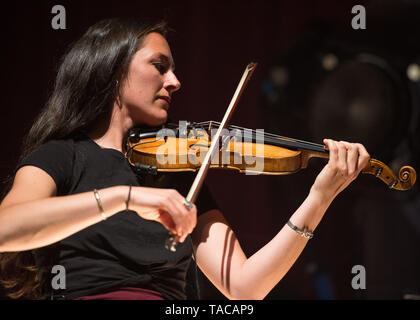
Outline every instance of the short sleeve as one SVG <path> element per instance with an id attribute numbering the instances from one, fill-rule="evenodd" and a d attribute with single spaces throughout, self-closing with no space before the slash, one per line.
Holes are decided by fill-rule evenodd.
<path id="1" fill-rule="evenodd" d="M 22 160 L 17 167 L 16 171 L 22 167 L 28 165 L 37 167 L 43 170 L 50 175 L 56 184 L 57 188 L 57 195 L 62 195 L 66 194 L 70 186 L 73 168 L 74 154 L 73 149 L 69 141 L 59 140 L 52 140 L 40 146 Z"/>

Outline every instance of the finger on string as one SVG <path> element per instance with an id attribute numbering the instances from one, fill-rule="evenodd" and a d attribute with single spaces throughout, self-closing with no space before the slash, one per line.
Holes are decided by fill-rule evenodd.
<path id="1" fill-rule="evenodd" d="M 352 175 L 356 173 L 358 169 L 358 163 L 359 155 L 358 148 L 349 142 L 343 141 L 342 143 L 346 146 L 347 150 L 347 163 L 348 171 L 349 175 Z"/>
<path id="2" fill-rule="evenodd" d="M 331 139 L 323 139 L 324 146 L 325 150 L 329 150 L 328 141 Z"/>
<path id="3" fill-rule="evenodd" d="M 341 174 L 345 176 L 346 175 L 348 174 L 347 157 L 347 150 L 346 146 L 342 143 L 340 142 L 336 142 L 338 150 L 338 167 Z"/>
<path id="4" fill-rule="evenodd" d="M 338 160 L 338 150 L 336 145 L 334 141 L 330 139 L 324 139 L 324 143 L 326 144 L 327 148 L 328 151 L 329 149 L 329 164 L 334 168 Z"/>
<path id="5" fill-rule="evenodd" d="M 357 146 L 359 155 L 358 168 L 359 171 L 363 170 L 368 163 L 370 159 L 370 156 L 366 149 L 362 144 L 358 143 L 355 145 Z"/>

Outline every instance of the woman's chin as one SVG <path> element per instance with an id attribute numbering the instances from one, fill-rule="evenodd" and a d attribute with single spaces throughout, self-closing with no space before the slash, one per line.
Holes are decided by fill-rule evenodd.
<path id="1" fill-rule="evenodd" d="M 154 120 L 153 118 L 154 125 L 152 126 L 160 126 L 164 124 L 164 122 L 165 124 L 168 118 L 168 115 L 166 111 L 164 110 L 163 109 L 163 113 L 159 115 L 161 116 L 155 118 Z"/>

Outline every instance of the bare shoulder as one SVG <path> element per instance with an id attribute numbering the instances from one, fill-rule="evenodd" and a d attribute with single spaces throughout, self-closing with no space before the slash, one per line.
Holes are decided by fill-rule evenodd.
<path id="1" fill-rule="evenodd" d="M 56 184 L 50 175 L 43 170 L 37 167 L 28 165 L 20 168 L 17 172 L 15 176 L 12 188 L 1 203 L 0 206 L 4 207 L 28 201 L 51 197 L 56 195 Z"/>

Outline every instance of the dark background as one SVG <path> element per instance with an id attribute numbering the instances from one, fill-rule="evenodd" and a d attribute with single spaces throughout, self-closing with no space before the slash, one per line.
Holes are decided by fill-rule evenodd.
<path id="1" fill-rule="evenodd" d="M 170 34 L 169 39 L 182 88 L 175 96 L 170 115 L 173 120 L 220 121 L 247 64 L 256 60 L 259 64 L 231 120 L 232 124 L 320 143 L 324 137 L 365 143 L 372 156 L 389 164 L 394 169 L 405 163 L 418 168 L 418 82 L 409 80 L 406 75 L 407 66 L 420 60 L 420 1 L 338 1 L 334 0 L 302 1 L 108 1 L 35 1 L 21 0 L 2 10 L 2 70 L 0 119 L 1 147 L 0 178 L 4 179 L 12 173 L 19 155 L 21 142 L 51 91 L 58 60 L 68 45 L 80 37 L 89 26 L 101 19 L 117 16 L 165 18 L 175 31 Z M 302 255 L 281 282 L 272 291 L 266 299 L 407 299 L 420 298 L 420 198 L 416 187 L 404 193 L 390 190 L 378 178 L 362 175 L 334 201 Z M 313 159 L 308 169 L 286 176 L 247 176 L 228 171 L 211 171 L 206 181 L 239 239 L 246 254 L 250 256 L 269 241 L 282 227 L 305 198 L 325 160 Z M 357 4 L 365 5 L 367 15 L 367 30 L 353 30 L 351 8 Z M 58 3 L 66 8 L 66 30 L 53 30 L 51 9 Z M 366 290 L 353 290 L 351 268 L 362 264 L 366 270 Z M 225 298 L 200 274 L 201 293 L 203 299 L 221 299 Z M 338 59 L 334 68 L 326 69 L 321 66 L 331 54 Z M 370 62 L 359 57 L 361 52 L 369 55 Z"/>

